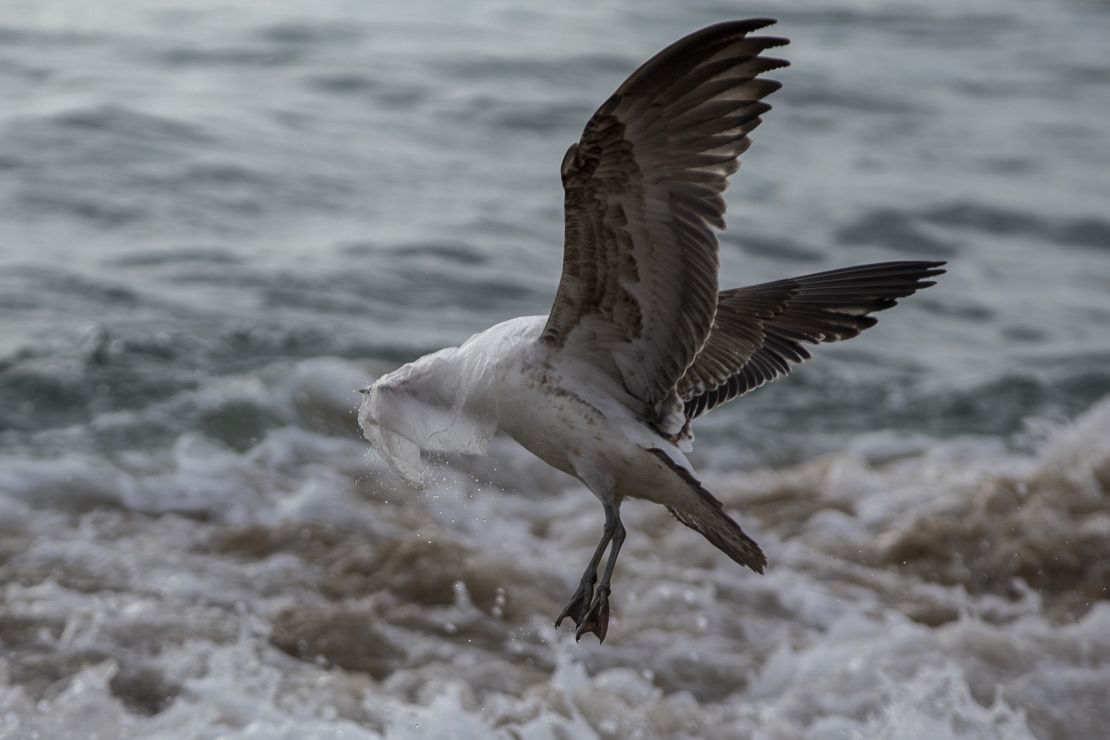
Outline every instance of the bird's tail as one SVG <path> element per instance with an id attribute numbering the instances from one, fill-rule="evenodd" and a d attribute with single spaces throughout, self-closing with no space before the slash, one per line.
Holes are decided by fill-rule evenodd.
<path id="1" fill-rule="evenodd" d="M 681 509 L 666 507 L 679 522 L 698 532 L 712 544 L 736 562 L 762 574 L 767 562 L 759 545 L 743 531 L 740 525 L 725 512 L 721 503 L 695 478 L 691 472 L 675 463 L 662 449 L 650 449 L 652 453 L 674 471 L 697 495 L 690 497 L 690 504 Z"/>

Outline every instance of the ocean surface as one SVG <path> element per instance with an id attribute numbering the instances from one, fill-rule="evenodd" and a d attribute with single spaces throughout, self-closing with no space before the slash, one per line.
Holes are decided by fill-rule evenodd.
<path id="1" fill-rule="evenodd" d="M 5 0 L 0 10 L 0 731 L 2 739 L 700 738 L 775 739 L 1103 738 L 1110 721 L 1110 5 L 1092 0 L 693 2 L 611 0 L 550 3 L 476 2 Z M 791 376 L 700 419 L 694 460 L 704 480 L 769 554 L 766 576 L 745 572 L 658 507 L 630 502 L 623 508 L 629 534 L 614 580 L 613 617 L 605 645 L 551 626 L 601 533 L 601 507 L 581 485 L 501 440 L 487 457 L 444 460 L 429 491 L 408 490 L 357 435 L 355 391 L 386 371 L 509 317 L 548 311 L 561 267 L 563 200 L 557 165 L 592 111 L 642 61 L 683 34 L 717 20 L 777 16 L 791 64 L 729 194 L 729 229 L 722 239 L 722 288 L 882 259 L 946 259 L 949 273 L 852 341 L 822 348 Z"/>

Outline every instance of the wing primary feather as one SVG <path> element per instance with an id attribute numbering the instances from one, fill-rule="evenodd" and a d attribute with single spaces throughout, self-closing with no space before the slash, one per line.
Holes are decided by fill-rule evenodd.
<path id="1" fill-rule="evenodd" d="M 812 357 L 803 343 L 814 344 L 850 339 L 878 322 L 871 314 L 895 306 L 898 300 L 936 283 L 929 279 L 944 273 L 944 262 L 898 261 L 849 267 L 720 292 L 714 328 L 702 350 L 679 383 L 679 396 L 683 400 L 687 417 L 691 420 L 717 406 L 789 373 L 793 367 Z M 737 354 L 734 350 L 743 345 L 747 351 Z M 731 363 L 721 363 L 725 357 L 732 357 Z"/>

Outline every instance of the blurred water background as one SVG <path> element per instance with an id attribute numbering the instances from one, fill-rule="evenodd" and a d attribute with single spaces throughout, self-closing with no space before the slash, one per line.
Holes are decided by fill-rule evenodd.
<path id="1" fill-rule="evenodd" d="M 1110 719 L 1110 137 L 1110 6 L 1093 0 L 699 2 L 288 2 L 5 0 L 0 15 L 0 738 L 690 738 L 1099 738 Z M 765 547 L 772 564 L 763 578 L 743 571 L 655 506 L 626 505 L 630 535 L 615 579 L 614 618 L 604 647 L 550 627 L 598 536 L 602 512 L 584 488 L 506 443 L 485 459 L 448 461 L 430 494 L 405 489 L 356 435 L 354 389 L 399 364 L 509 317 L 548 311 L 563 251 L 559 161 L 593 110 L 640 62 L 681 35 L 716 20 L 776 16 L 792 63 L 729 193 L 729 230 L 722 239 L 722 288 L 886 258 L 949 259 L 949 273 L 854 341 L 819 349 L 810 365 L 701 421 L 695 461 L 707 483 Z"/>

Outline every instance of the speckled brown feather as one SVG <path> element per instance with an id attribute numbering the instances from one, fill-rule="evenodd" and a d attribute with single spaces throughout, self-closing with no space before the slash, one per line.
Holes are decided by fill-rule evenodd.
<path id="1" fill-rule="evenodd" d="M 637 69 L 590 119 L 579 142 L 569 149 L 561 167 L 565 193 L 565 249 L 562 279 L 541 339 L 552 345 L 590 357 L 609 356 L 599 363 L 611 368 L 628 392 L 642 404 L 641 415 L 654 424 L 675 400 L 675 387 L 707 340 L 717 311 L 718 245 L 714 230 L 723 228 L 724 201 L 721 196 L 761 117 L 770 107 L 760 99 L 779 88 L 779 83 L 756 77 L 787 62 L 759 56 L 764 50 L 787 43 L 784 39 L 747 36 L 773 21 L 757 20 L 716 24 L 679 40 Z"/>

